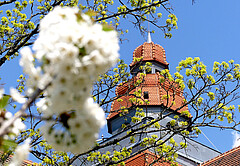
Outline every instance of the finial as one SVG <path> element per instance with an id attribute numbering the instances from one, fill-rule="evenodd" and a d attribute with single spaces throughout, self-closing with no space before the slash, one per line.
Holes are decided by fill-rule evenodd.
<path id="1" fill-rule="evenodd" d="M 152 42 L 151 38 L 150 31 L 148 31 L 148 36 L 147 43 L 151 43 Z"/>

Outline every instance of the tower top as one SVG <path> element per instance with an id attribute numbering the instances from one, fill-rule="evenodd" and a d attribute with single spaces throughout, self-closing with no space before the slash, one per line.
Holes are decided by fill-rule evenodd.
<path id="1" fill-rule="evenodd" d="M 131 64 L 130 65 L 131 68 L 140 63 L 140 61 L 136 61 L 136 58 L 140 58 L 142 62 L 143 61 L 155 62 L 157 63 L 164 67 L 162 68 L 168 69 L 168 64 L 166 60 L 165 51 L 163 47 L 157 44 L 154 44 L 151 40 L 151 35 L 148 40 L 148 42 L 146 42 L 136 48 L 133 53 L 133 60 Z M 149 34 L 150 36 L 150 33 Z"/>
<path id="2" fill-rule="evenodd" d="M 149 32 L 148 42 L 145 42 L 141 45 L 136 48 L 133 53 L 133 62 L 129 65 L 133 78 L 124 83 L 120 84 L 116 87 L 116 95 L 120 100 L 113 101 L 111 105 L 111 109 L 109 114 L 107 118 L 108 124 L 108 129 L 109 133 L 115 133 L 119 131 L 118 129 L 122 129 L 121 126 L 124 123 L 131 123 L 131 118 L 129 118 L 134 116 L 134 108 L 137 106 L 145 109 L 147 115 L 147 109 L 149 114 L 146 116 L 154 117 L 156 112 L 157 113 L 165 108 L 169 111 L 173 111 L 173 114 L 180 115 L 182 111 L 188 110 L 188 106 L 183 106 L 184 100 L 183 92 L 177 83 L 168 80 L 164 82 L 164 86 L 159 80 L 164 76 L 160 75 L 160 70 L 169 69 L 168 64 L 166 60 L 165 51 L 163 47 L 159 45 L 152 42 L 150 34 Z M 141 98 L 137 98 L 143 101 L 139 103 L 133 100 L 131 102 L 130 99 L 134 96 L 135 92 L 141 92 Z M 128 108 L 129 110 L 127 122 L 121 116 L 122 108 Z M 143 71 L 140 67 L 146 64 L 148 62 L 152 62 L 151 71 Z M 186 120 L 191 120 L 191 116 L 185 116 L 181 116 Z M 144 79 L 141 75 L 141 72 L 145 72 Z M 170 96 L 170 99 L 165 99 L 164 96 Z M 142 81 L 139 85 L 137 83 L 139 80 Z M 148 103 L 142 102 L 148 99 Z"/>

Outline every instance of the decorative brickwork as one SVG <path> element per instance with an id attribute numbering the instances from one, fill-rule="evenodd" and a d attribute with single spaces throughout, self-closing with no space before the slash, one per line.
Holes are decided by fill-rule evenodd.
<path id="1" fill-rule="evenodd" d="M 145 42 L 144 44 L 136 48 L 133 53 L 133 59 L 136 58 L 141 58 L 142 56 L 142 61 L 155 61 L 159 63 L 165 67 L 166 69 L 168 68 L 168 64 L 166 60 L 165 51 L 162 46 L 161 46 L 157 44 L 152 43 L 154 42 L 149 43 Z M 138 63 L 135 61 L 134 61 L 130 64 L 130 68 L 131 67 Z"/>

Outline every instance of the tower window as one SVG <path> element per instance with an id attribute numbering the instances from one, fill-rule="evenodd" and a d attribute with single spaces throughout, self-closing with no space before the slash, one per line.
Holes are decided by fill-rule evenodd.
<path id="1" fill-rule="evenodd" d="M 149 99 L 149 95 L 148 91 L 144 91 L 144 97 L 143 95 L 144 99 Z"/>
<path id="2" fill-rule="evenodd" d="M 155 73 L 159 72 L 160 74 L 160 70 L 156 69 L 155 68 Z"/>

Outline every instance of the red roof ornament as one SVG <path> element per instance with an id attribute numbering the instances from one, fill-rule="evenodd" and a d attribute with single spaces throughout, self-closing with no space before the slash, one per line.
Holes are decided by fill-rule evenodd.
<path id="1" fill-rule="evenodd" d="M 134 50 L 133 55 L 133 60 L 131 64 L 128 66 L 132 67 L 138 63 L 138 61 L 136 61 L 136 58 L 141 58 L 141 61 L 150 61 L 148 62 L 154 61 L 161 64 L 165 69 L 168 69 L 168 65 L 169 65 L 166 60 L 165 51 L 163 47 L 157 44 L 152 43 L 154 42 L 147 43 L 149 42 L 146 42 L 139 46 Z"/>

